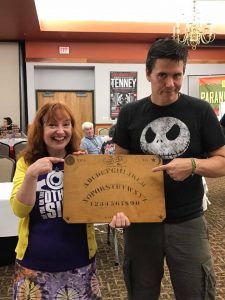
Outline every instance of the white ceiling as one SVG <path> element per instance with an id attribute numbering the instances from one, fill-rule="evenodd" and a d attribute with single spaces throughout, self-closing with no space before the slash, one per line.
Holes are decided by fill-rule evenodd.
<path id="1" fill-rule="evenodd" d="M 74 21 L 95 21 L 136 22 L 159 22 L 163 23 L 174 22 L 190 22 L 193 18 L 193 0 L 140 0 L 136 1 L 132 0 L 115 0 L 111 1 L 103 0 L 84 0 L 80 1 L 72 0 L 35 0 L 39 21 L 61 21 L 65 20 Z M 224 11 L 225 13 L 225 1 L 221 0 L 196 0 L 196 13 L 198 21 L 207 22 L 211 22 L 215 24 L 225 24 Z"/>

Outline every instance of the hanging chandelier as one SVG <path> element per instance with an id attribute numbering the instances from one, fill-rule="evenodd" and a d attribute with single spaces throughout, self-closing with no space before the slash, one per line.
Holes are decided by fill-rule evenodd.
<path id="1" fill-rule="evenodd" d="M 186 44 L 189 46 L 191 46 L 193 50 L 196 50 L 196 47 L 202 43 L 203 44 L 207 44 L 215 40 L 215 34 L 213 31 L 213 27 L 211 23 L 201 24 L 202 23 L 196 21 L 196 0 L 193 0 L 193 21 L 189 23 L 186 24 L 184 28 L 184 32 L 183 33 L 180 27 L 180 24 L 176 24 L 173 29 L 173 39 L 182 44 Z"/>

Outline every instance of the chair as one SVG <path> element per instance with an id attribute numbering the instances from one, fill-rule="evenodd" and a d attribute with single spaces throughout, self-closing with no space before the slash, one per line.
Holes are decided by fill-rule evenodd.
<path id="1" fill-rule="evenodd" d="M 114 246 L 115 261 L 114 262 L 115 266 L 119 265 L 119 255 L 118 246 L 118 242 L 116 234 L 116 230 L 115 228 L 111 228 L 110 225 L 108 225 L 107 230 L 107 244 L 110 245 L 110 232 L 112 232 L 112 234 Z"/>
<path id="2" fill-rule="evenodd" d="M 23 141 L 19 142 L 15 144 L 14 143 L 13 149 L 14 147 L 14 153 L 16 160 L 17 160 L 19 153 L 26 147 L 27 141 Z"/>
<path id="3" fill-rule="evenodd" d="M 111 228 L 109 224 L 107 223 L 95 223 L 94 226 L 96 231 L 102 232 L 106 233 L 105 226 L 107 226 L 107 243 L 110 247 L 111 245 L 111 241 L 113 242 L 114 250 L 114 264 L 115 266 L 119 265 L 119 257 L 118 242 L 116 233 L 118 229 L 119 231 L 120 229 Z M 104 226 L 104 229 L 102 229 L 102 226 Z M 110 234 L 111 232 L 112 234 L 112 235 Z"/>
<path id="4" fill-rule="evenodd" d="M 5 143 L 0 142 L 0 154 L 1 156 L 5 156 L 9 157 L 10 155 L 10 146 L 7 144 L 3 144 Z"/>
<path id="5" fill-rule="evenodd" d="M 0 182 L 11 182 L 13 178 L 15 170 L 15 164 L 16 166 L 15 160 L 9 157 L 4 156 L 0 156 Z"/>
<path id="6" fill-rule="evenodd" d="M 109 134 L 109 129 L 107 128 L 101 128 L 99 131 L 99 135 L 104 136 L 108 136 Z"/>

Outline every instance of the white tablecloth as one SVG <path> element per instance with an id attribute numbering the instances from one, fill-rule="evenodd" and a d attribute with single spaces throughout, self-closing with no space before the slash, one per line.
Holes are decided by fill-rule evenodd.
<path id="1" fill-rule="evenodd" d="M 0 141 L 1 142 L 5 144 L 7 144 L 11 147 L 15 145 L 17 143 L 23 141 L 27 141 L 27 138 L 1 138 Z"/>
<path id="2" fill-rule="evenodd" d="M 8 182 L 4 183 L 0 183 L 0 237 L 18 236 L 18 226 L 19 218 L 15 216 L 12 210 L 10 203 L 10 197 L 13 185 L 13 183 L 11 182 Z"/>

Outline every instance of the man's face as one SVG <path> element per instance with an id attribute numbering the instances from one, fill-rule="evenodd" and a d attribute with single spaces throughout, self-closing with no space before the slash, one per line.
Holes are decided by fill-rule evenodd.
<path id="1" fill-rule="evenodd" d="M 147 69 L 146 76 L 149 82 L 151 82 L 152 94 L 151 98 L 152 102 L 158 105 L 162 105 L 162 106 L 170 104 L 174 102 L 178 99 L 179 92 L 183 81 L 183 75 L 184 65 L 183 61 L 175 61 L 168 59 L 157 59 L 151 73 Z"/>
<path id="2" fill-rule="evenodd" d="M 93 137 L 94 135 L 94 131 L 93 127 L 87 127 L 89 128 L 84 128 L 84 133 L 86 137 Z"/>

